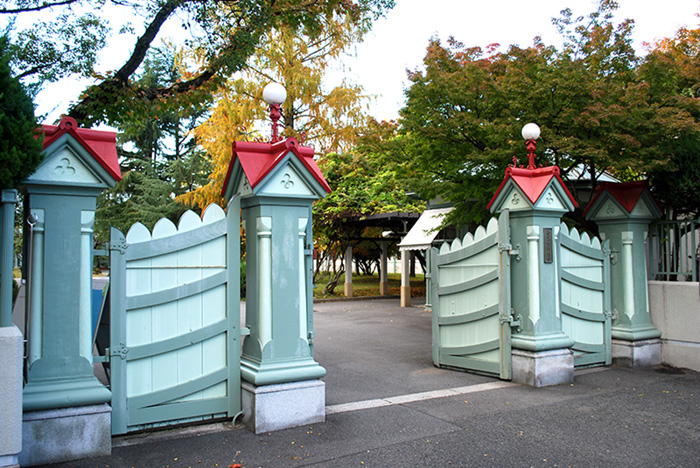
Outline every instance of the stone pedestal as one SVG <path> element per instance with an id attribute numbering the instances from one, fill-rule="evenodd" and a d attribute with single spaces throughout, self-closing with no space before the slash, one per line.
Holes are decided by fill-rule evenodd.
<path id="1" fill-rule="evenodd" d="M 620 366 L 632 368 L 648 367 L 653 366 L 660 365 L 662 361 L 662 348 L 660 339 L 653 339 L 632 341 L 612 339 L 612 353 L 613 363 Z"/>
<path id="2" fill-rule="evenodd" d="M 573 352 L 569 349 L 559 349 L 555 350 L 534 352 L 517 349 L 512 349 L 512 365 L 513 381 L 527 385 L 537 387 L 541 387 L 573 382 L 574 378 L 574 363 Z"/>
<path id="3" fill-rule="evenodd" d="M 22 448 L 22 357 L 23 353 L 22 336 L 16 327 L 0 327 L 0 467 L 18 466 L 18 455 Z"/>
<path id="4" fill-rule="evenodd" d="M 243 423 L 257 434 L 310 424 L 325 422 L 325 383 L 319 380 L 302 381 L 280 384 L 257 386 L 247 382 L 242 382 L 242 397 Z"/>
<path id="5" fill-rule="evenodd" d="M 111 454 L 111 440 L 110 425 L 111 407 L 106 404 L 27 412 L 24 413 L 22 437 L 22 451 L 19 457 L 20 466 L 31 466 L 48 464 Z"/>

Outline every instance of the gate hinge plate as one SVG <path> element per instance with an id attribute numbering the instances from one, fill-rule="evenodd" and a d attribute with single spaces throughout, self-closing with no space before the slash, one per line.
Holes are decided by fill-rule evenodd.
<path id="1" fill-rule="evenodd" d="M 128 244 L 125 239 L 119 239 L 121 240 L 114 241 L 109 243 L 109 250 L 112 251 L 117 251 L 121 253 L 121 254 L 125 254 L 127 247 L 128 249 Z"/>
<path id="2" fill-rule="evenodd" d="M 521 324 L 520 317 L 516 315 L 514 309 L 510 309 L 510 315 L 505 316 L 501 315 L 499 320 L 501 324 L 508 323 L 512 327 L 517 327 L 518 331 L 522 330 L 521 329 Z"/>
<path id="3" fill-rule="evenodd" d="M 122 343 L 120 343 L 117 347 L 113 348 L 110 349 L 108 353 L 105 353 L 109 356 L 117 356 L 121 358 L 123 360 L 125 360 L 128 352 L 129 352 L 129 348 Z"/>
<path id="4" fill-rule="evenodd" d="M 520 251 L 520 245 L 518 242 L 515 246 L 515 248 L 509 243 L 499 243 L 499 244 L 498 248 L 501 253 L 505 251 L 507 251 L 509 255 L 514 256 L 516 257 L 516 261 L 520 261 L 521 260 Z"/>

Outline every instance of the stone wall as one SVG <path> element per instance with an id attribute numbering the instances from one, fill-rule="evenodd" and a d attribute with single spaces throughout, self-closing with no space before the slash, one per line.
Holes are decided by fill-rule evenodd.
<path id="1" fill-rule="evenodd" d="M 673 282 L 649 281 L 649 304 L 651 319 L 655 327 L 662 332 L 662 363 L 672 366 L 700 371 L 700 282 Z"/>

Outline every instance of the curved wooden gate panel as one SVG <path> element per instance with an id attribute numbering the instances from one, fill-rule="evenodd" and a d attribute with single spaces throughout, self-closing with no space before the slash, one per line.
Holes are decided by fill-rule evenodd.
<path id="1" fill-rule="evenodd" d="M 235 224 L 232 229 L 223 210 L 216 205 L 210 205 L 201 218 L 191 211 L 184 214 L 177 227 L 165 218 L 154 225 L 153 234 L 141 224 L 134 225 L 124 237 L 117 229 L 112 229 L 111 312 L 111 374 L 113 397 L 112 429 L 114 435 L 150 427 L 223 416 L 232 417 L 240 411 L 239 276 L 238 252 L 239 248 L 238 209 L 229 209 Z"/>
<path id="2" fill-rule="evenodd" d="M 560 305 L 562 316 L 562 329 L 575 343 L 573 347 L 575 367 L 580 367 L 611 364 L 611 307 L 609 286 L 610 260 L 609 240 L 602 245 L 597 238 L 591 238 L 585 233 L 580 235 L 575 228 L 569 230 L 563 222 L 559 234 L 560 256 Z"/>

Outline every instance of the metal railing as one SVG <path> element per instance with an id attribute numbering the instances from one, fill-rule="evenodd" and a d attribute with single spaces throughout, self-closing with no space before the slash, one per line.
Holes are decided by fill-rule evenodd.
<path id="1" fill-rule="evenodd" d="M 650 228 L 649 245 L 649 274 L 651 280 L 672 281 L 698 281 L 698 275 L 700 268 L 700 220 L 666 221 L 653 222 Z"/>

